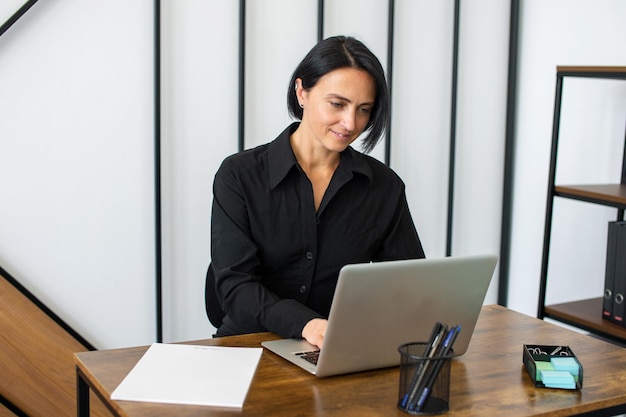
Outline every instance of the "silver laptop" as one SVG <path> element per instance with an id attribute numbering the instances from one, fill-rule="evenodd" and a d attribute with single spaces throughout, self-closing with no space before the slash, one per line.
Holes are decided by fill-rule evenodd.
<path id="1" fill-rule="evenodd" d="M 322 351 L 303 340 L 285 339 L 263 342 L 264 347 L 319 377 L 335 375 L 399 365 L 400 356 L 397 349 L 403 342 L 428 341 L 435 322 L 440 322 L 450 326 L 461 325 L 461 330 L 453 347 L 455 355 L 462 355 L 467 349 L 498 259 L 495 255 L 475 255 L 429 259 L 407 260 L 347 265 L 341 269 L 329 316 Z M 308 360 L 310 356 L 318 356 L 315 364 Z"/>

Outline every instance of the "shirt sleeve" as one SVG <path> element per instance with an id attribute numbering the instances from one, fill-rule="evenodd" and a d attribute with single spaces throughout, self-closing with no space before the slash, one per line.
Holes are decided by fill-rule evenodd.
<path id="1" fill-rule="evenodd" d="M 383 261 L 425 258 L 425 254 L 411 215 L 405 193 L 403 183 L 402 190 L 398 195 L 398 200 L 396 203 L 394 215 L 388 231 L 383 241 L 379 252 L 375 257 L 375 261 Z"/>
<path id="2" fill-rule="evenodd" d="M 253 196 L 247 195 L 236 170 L 231 165 L 224 163 L 216 175 L 213 188 L 214 196 L 211 221 L 211 243 L 212 263 L 215 274 L 216 290 L 222 308 L 230 319 L 240 328 L 247 332 L 262 331 L 270 331 L 285 337 L 301 338 L 301 333 L 305 324 L 312 319 L 321 316 L 298 301 L 282 298 L 271 291 L 262 283 L 262 277 L 256 273 L 259 265 L 258 250 L 253 238 L 248 213 L 247 205 L 254 201 Z"/>

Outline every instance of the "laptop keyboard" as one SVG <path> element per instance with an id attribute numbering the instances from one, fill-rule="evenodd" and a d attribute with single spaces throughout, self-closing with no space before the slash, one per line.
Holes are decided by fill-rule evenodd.
<path id="1" fill-rule="evenodd" d="M 319 357 L 320 352 L 321 351 L 317 350 L 315 351 L 299 352 L 295 354 L 299 356 L 303 359 L 317 366 L 317 362 Z"/>

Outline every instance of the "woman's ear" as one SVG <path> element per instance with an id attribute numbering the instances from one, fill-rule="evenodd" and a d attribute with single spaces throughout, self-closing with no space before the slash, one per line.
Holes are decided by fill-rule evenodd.
<path id="1" fill-rule="evenodd" d="M 305 91 L 302 85 L 302 79 L 300 78 L 296 78 L 295 83 L 295 87 L 294 85 L 296 97 L 301 108 L 305 107 L 304 106 Z"/>

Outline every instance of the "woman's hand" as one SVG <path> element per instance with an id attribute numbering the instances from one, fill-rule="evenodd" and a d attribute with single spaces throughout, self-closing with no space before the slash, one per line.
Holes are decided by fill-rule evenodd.
<path id="1" fill-rule="evenodd" d="M 309 321 L 304 327 L 302 331 L 302 337 L 306 340 L 311 344 L 316 346 L 321 349 L 323 344 L 325 334 L 327 326 L 327 319 L 316 318 Z"/>

